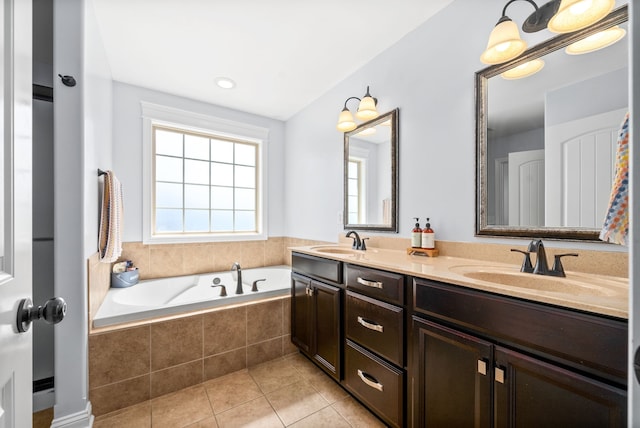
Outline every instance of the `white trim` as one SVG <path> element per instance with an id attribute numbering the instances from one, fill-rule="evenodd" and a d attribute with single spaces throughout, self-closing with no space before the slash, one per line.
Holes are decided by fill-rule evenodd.
<path id="1" fill-rule="evenodd" d="M 143 244 L 187 243 L 263 240 L 268 239 L 268 208 L 267 157 L 269 129 L 207 115 L 141 101 L 142 120 L 143 124 L 142 135 L 142 154 L 143 208 L 142 212 Z M 152 190 L 152 134 L 154 125 L 163 125 L 186 130 L 256 143 L 259 147 L 258 154 L 258 166 L 260 170 L 258 180 L 259 195 L 256 208 L 258 212 L 257 221 L 257 233 L 199 234 L 154 235 L 152 230 L 153 226 L 152 217 L 153 197 Z"/>
<path id="2" fill-rule="evenodd" d="M 89 428 L 93 427 L 94 417 L 92 414 L 92 408 L 91 403 L 87 400 L 87 404 L 84 410 L 79 412 L 68 415 L 62 416 L 64 417 L 54 419 L 51 424 L 50 428 Z"/>

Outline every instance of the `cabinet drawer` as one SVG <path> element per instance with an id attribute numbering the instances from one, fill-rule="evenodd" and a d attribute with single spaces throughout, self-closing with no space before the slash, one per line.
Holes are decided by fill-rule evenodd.
<path id="1" fill-rule="evenodd" d="M 404 313 L 402 308 L 381 302 L 347 290 L 346 307 L 346 334 L 348 338 L 373 351 L 392 362 L 402 367 L 404 362 L 403 344 L 404 340 Z"/>
<path id="2" fill-rule="evenodd" d="M 347 339 L 345 353 L 345 386 L 380 417 L 392 426 L 398 427 L 403 426 L 404 380 L 403 372 L 384 362 Z"/>
<path id="3" fill-rule="evenodd" d="M 338 284 L 342 284 L 342 263 L 338 261 L 321 258 L 297 253 L 293 253 L 292 258 L 292 269 L 293 271 L 307 275 L 311 277 L 326 280 Z"/>
<path id="4" fill-rule="evenodd" d="M 357 290 L 369 296 L 382 299 L 400 305 L 404 305 L 404 276 L 402 275 L 376 270 L 353 265 L 345 265 L 347 288 Z"/>

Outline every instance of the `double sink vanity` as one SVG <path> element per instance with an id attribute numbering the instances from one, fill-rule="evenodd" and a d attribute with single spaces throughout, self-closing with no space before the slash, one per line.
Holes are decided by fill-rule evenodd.
<path id="1" fill-rule="evenodd" d="M 409 255 L 402 251 L 373 248 L 363 251 L 340 245 L 292 248 L 292 342 L 306 355 L 388 425 L 396 427 L 451 426 L 553 426 L 610 427 L 626 425 L 628 280 L 622 278 L 567 272 L 565 278 L 520 272 L 520 266 L 452 257 L 431 258 Z"/>

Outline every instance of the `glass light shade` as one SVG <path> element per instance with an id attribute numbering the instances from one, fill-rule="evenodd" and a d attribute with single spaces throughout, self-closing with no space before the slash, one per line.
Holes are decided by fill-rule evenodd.
<path id="1" fill-rule="evenodd" d="M 345 108 L 341 112 L 339 116 L 339 120 L 337 125 L 337 129 L 342 132 L 348 132 L 356 128 L 356 124 L 354 120 L 353 116 L 349 110 Z"/>
<path id="2" fill-rule="evenodd" d="M 501 77 L 508 80 L 513 80 L 522 78 L 530 76 L 536 73 L 542 69 L 545 65 L 544 60 L 536 59 L 531 61 L 524 63 L 502 73 L 501 72 Z"/>
<path id="3" fill-rule="evenodd" d="M 558 33 L 567 33 L 576 31 L 587 27 L 599 21 L 608 15 L 615 5 L 615 0 L 562 0 L 557 12 L 550 20 L 548 24 L 548 28 L 551 32 Z"/>
<path id="4" fill-rule="evenodd" d="M 508 18 L 506 20 L 502 20 L 495 26 L 490 35 L 486 50 L 482 54 L 480 58 L 483 63 L 488 64 L 499 64 L 508 61 L 517 57 L 526 50 L 527 44 L 521 39 L 517 25 Z"/>
<path id="5" fill-rule="evenodd" d="M 364 96 L 360 102 L 358 109 L 356 113 L 356 117 L 361 120 L 367 121 L 377 117 L 379 115 L 377 111 L 375 102 L 373 98 L 369 96 Z"/>
<path id="6" fill-rule="evenodd" d="M 376 128 L 374 127 L 369 127 L 357 133 L 358 136 L 367 136 L 372 135 L 376 133 Z"/>
<path id="7" fill-rule="evenodd" d="M 568 46 L 565 50 L 566 53 L 572 55 L 578 55 L 593 52 L 611 45 L 622 39 L 625 35 L 627 31 L 615 25 L 614 27 L 604 30 L 578 41 Z"/>

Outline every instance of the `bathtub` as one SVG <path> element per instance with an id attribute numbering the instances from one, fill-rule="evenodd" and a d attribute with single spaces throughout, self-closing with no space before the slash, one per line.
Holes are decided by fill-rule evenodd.
<path id="1" fill-rule="evenodd" d="M 197 310 L 213 308 L 226 305 L 272 297 L 289 295 L 291 285 L 291 270 L 289 266 L 275 266 L 259 268 L 242 269 L 243 294 L 235 294 L 237 283 L 233 278 L 231 271 L 141 281 L 137 284 L 128 288 L 110 288 L 93 321 L 93 326 L 97 328 L 121 323 L 144 320 L 160 316 L 164 316 Z M 220 278 L 220 284 L 226 286 L 227 296 L 221 298 L 221 288 L 211 286 L 215 278 Z M 251 292 L 252 283 L 260 279 L 266 279 L 257 284 L 258 292 Z"/>

